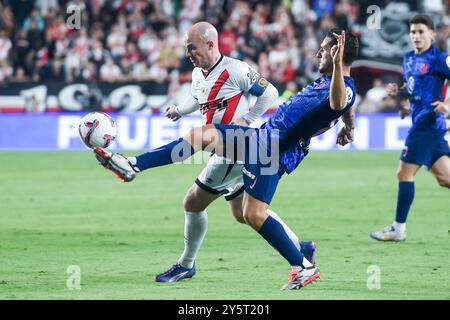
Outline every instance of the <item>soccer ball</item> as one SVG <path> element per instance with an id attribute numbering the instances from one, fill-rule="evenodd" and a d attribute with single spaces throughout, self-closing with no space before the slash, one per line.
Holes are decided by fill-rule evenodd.
<path id="1" fill-rule="evenodd" d="M 101 112 L 92 112 L 85 115 L 81 120 L 79 126 L 79 132 L 81 140 L 90 148 L 100 147 L 102 148 L 106 148 L 115 140 L 116 134 L 116 127 L 115 122 L 108 114 Z"/>

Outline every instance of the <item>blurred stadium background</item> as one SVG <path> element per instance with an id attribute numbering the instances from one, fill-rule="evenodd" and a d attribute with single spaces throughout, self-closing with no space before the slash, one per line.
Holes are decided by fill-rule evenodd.
<path id="1" fill-rule="evenodd" d="M 450 50 L 450 2 L 443 0 L 388 1 L 318 0 L 255 1 L 224 0 L 214 1 L 193 0 L 189 1 L 155 0 L 140 1 L 120 0 L 61 1 L 55 0 L 1 0 L 0 5 L 0 83 L 1 89 L 0 112 L 86 111 L 100 108 L 121 111 L 143 110 L 157 112 L 170 99 L 178 101 L 184 96 L 191 77 L 192 64 L 184 55 L 183 34 L 195 21 L 206 20 L 214 24 L 220 32 L 220 47 L 223 54 L 247 61 L 274 83 L 284 98 L 318 76 L 315 54 L 327 29 L 336 26 L 348 28 L 360 37 L 361 43 L 360 57 L 353 70 L 359 94 L 358 112 L 396 112 L 395 105 L 385 97 L 380 88 L 387 82 L 401 80 L 401 60 L 404 53 L 411 48 L 408 36 L 408 19 L 417 12 L 423 12 L 431 15 L 437 27 L 436 43 L 444 51 Z M 144 99 L 125 98 L 135 92 L 124 90 L 117 102 L 111 101 L 111 92 L 128 84 L 139 85 Z M 80 29 L 72 29 L 66 22 L 76 8 L 80 13 Z M 381 9 L 379 30 L 372 20 L 377 18 L 372 9 L 374 5 Z M 76 84 L 86 84 L 70 88 Z"/>
<path id="2" fill-rule="evenodd" d="M 161 141 L 150 134 L 139 138 L 133 132 L 144 120 L 139 116 L 159 113 L 167 104 L 181 102 L 189 93 L 192 65 L 185 55 L 183 45 L 184 32 L 196 21 L 206 20 L 218 27 L 220 47 L 223 54 L 247 61 L 272 82 L 279 90 L 280 102 L 296 92 L 308 82 L 318 77 L 316 53 L 326 30 L 334 26 L 347 28 L 360 37 L 361 50 L 352 72 L 357 88 L 356 111 L 369 116 L 361 118 L 359 140 L 354 147 L 358 149 L 400 149 L 410 120 L 387 125 L 383 119 L 370 116 L 378 113 L 396 115 L 397 106 L 394 100 L 386 96 L 384 88 L 388 82 L 401 82 L 401 63 L 403 54 L 411 48 L 408 32 L 408 19 L 417 12 L 424 12 L 432 16 L 437 28 L 436 44 L 446 52 L 450 47 L 450 2 L 443 0 L 389 1 L 315 0 L 258 1 L 204 1 L 200 0 L 184 1 L 157 0 L 153 1 L 105 0 L 85 1 L 29 0 L 19 1 L 1 0 L 0 7 L 0 149 L 81 149 L 74 127 L 79 118 L 57 117 L 56 112 L 85 112 L 95 110 L 135 113 L 135 118 L 123 119 L 119 126 L 119 137 L 136 136 L 134 142 L 129 139 L 119 140 L 116 147 L 122 149 L 139 149 L 157 146 Z M 199 122 L 183 122 L 179 125 L 167 128 L 171 137 Z M 12 117 L 11 113 L 48 114 L 36 122 L 30 117 Z M 24 126 L 42 134 L 31 138 L 17 128 Z M 161 128 L 151 122 L 146 125 L 158 132 Z M 320 149 L 334 148 L 332 144 L 316 146 Z M 159 125 L 164 127 L 170 123 L 158 118 Z M 70 20 L 74 13 L 79 13 L 78 19 Z M 371 132 L 371 127 L 378 127 L 379 132 Z M 75 27 L 67 21 L 79 22 Z M 137 132 L 147 131 L 142 126 Z"/>
<path id="3" fill-rule="evenodd" d="M 416 201 L 410 231 L 414 237 L 405 245 L 381 245 L 368 239 L 367 232 L 391 220 L 395 200 L 395 167 L 411 120 L 398 118 L 396 102 L 386 96 L 384 88 L 388 82 L 401 82 L 401 62 L 403 54 L 410 49 L 408 19 L 419 12 L 431 15 L 437 27 L 436 43 L 444 51 L 450 50 L 450 1 L 440 0 L 397 1 L 309 0 L 264 1 L 190 0 L 186 1 L 74 0 L 0 0 L 0 213 L 0 297 L 9 299 L 24 298 L 120 298 L 287 299 L 328 298 L 371 299 L 426 298 L 449 299 L 448 221 L 443 215 L 448 209 L 448 195 L 424 172 L 417 175 L 419 196 Z M 331 151 L 312 154 L 301 170 L 281 184 L 274 206 L 302 237 L 315 239 L 321 246 L 319 258 L 324 276 L 321 284 L 303 292 L 285 295 L 276 291 L 286 278 L 286 265 L 255 234 L 230 219 L 221 200 L 211 207 L 210 233 L 199 258 L 200 273 L 188 284 L 174 284 L 177 290 L 155 284 L 151 278 L 178 257 L 183 242 L 181 202 L 185 191 L 202 168 L 193 166 L 162 169 L 123 188 L 109 174 L 98 169 L 90 152 L 62 152 L 63 150 L 86 150 L 78 136 L 78 122 L 85 112 L 102 110 L 112 114 L 118 125 L 117 149 L 142 150 L 159 146 L 202 122 L 198 113 L 173 123 L 159 114 L 168 103 L 178 103 L 189 93 L 192 65 L 184 56 L 183 36 L 188 27 L 200 20 L 206 20 L 218 27 L 221 53 L 246 61 L 278 87 L 281 102 L 318 76 L 315 53 L 326 30 L 334 26 L 348 28 L 360 37 L 360 56 L 352 71 L 358 89 L 356 142 L 345 149 L 394 151 Z M 366 267 L 380 265 L 383 274 L 382 291 L 369 291 L 366 286 Z M 79 264 L 82 270 L 81 293 L 66 289 L 66 267 Z M 312 148 L 320 150 L 344 149 L 335 147 L 336 128 L 313 141 Z M 80 29 L 70 29 L 67 22 L 74 10 L 80 12 Z M 308 207 L 301 212 L 294 206 L 300 195 L 309 198 Z M 348 199 L 336 194 L 345 180 Z M 255 267 L 268 282 L 253 281 Z M 381 9 L 377 17 L 372 4 Z M 255 262 L 248 259 L 249 247 Z"/>

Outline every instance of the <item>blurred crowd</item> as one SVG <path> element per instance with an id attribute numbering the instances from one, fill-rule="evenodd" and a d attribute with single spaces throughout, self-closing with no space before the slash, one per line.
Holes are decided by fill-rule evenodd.
<path id="1" fill-rule="evenodd" d="M 321 40 L 329 28 L 336 26 L 348 29 L 360 22 L 361 1 L 347 0 L 289 0 L 267 1 L 209 0 L 56 0 L 0 0 L 0 82 L 22 82 L 55 79 L 69 83 L 77 81 L 97 82 L 146 81 L 166 82 L 175 79 L 181 82 L 189 81 L 192 65 L 185 56 L 183 44 L 184 34 L 191 25 L 200 20 L 206 20 L 218 27 L 220 49 L 223 54 L 246 61 L 271 81 L 287 84 L 286 96 L 297 91 L 298 87 L 319 75 L 316 54 Z M 450 23 L 440 29 L 437 39 L 450 49 Z M 80 22 L 79 29 L 72 29 L 67 22 L 70 17 L 72 22 Z M 381 87 L 380 81 L 374 83 L 374 89 Z M 72 14 L 79 14 L 78 20 Z"/>

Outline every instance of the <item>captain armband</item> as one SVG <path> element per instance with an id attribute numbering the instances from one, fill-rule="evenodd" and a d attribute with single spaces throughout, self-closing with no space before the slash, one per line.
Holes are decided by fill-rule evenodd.
<path id="1" fill-rule="evenodd" d="M 258 78 L 249 90 L 248 92 L 253 95 L 258 97 L 262 95 L 266 89 L 269 84 L 269 83 L 264 77 L 260 76 Z"/>

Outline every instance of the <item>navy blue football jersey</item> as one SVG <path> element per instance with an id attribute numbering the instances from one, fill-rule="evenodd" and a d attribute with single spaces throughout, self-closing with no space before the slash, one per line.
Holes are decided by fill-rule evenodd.
<path id="1" fill-rule="evenodd" d="M 287 173 L 292 172 L 298 165 L 303 158 L 304 154 L 307 150 L 311 138 L 325 132 L 336 124 L 341 116 L 354 104 L 356 93 L 354 82 L 351 77 L 344 77 L 346 89 L 346 106 L 341 110 L 337 111 L 330 108 L 330 94 L 331 76 L 324 76 L 307 85 L 303 90 L 284 103 L 276 110 L 262 127 L 266 129 L 271 136 L 277 135 L 280 148 L 280 161 Z"/>
<path id="2" fill-rule="evenodd" d="M 412 110 L 412 116 L 413 128 L 425 128 L 441 130 L 446 130 L 445 115 L 434 112 L 434 108 L 431 104 L 436 101 L 442 101 L 443 86 L 446 79 L 450 79 L 450 58 L 447 53 L 441 52 L 433 45 L 426 51 L 418 55 L 413 51 L 406 53 L 403 60 L 404 79 Z"/>

